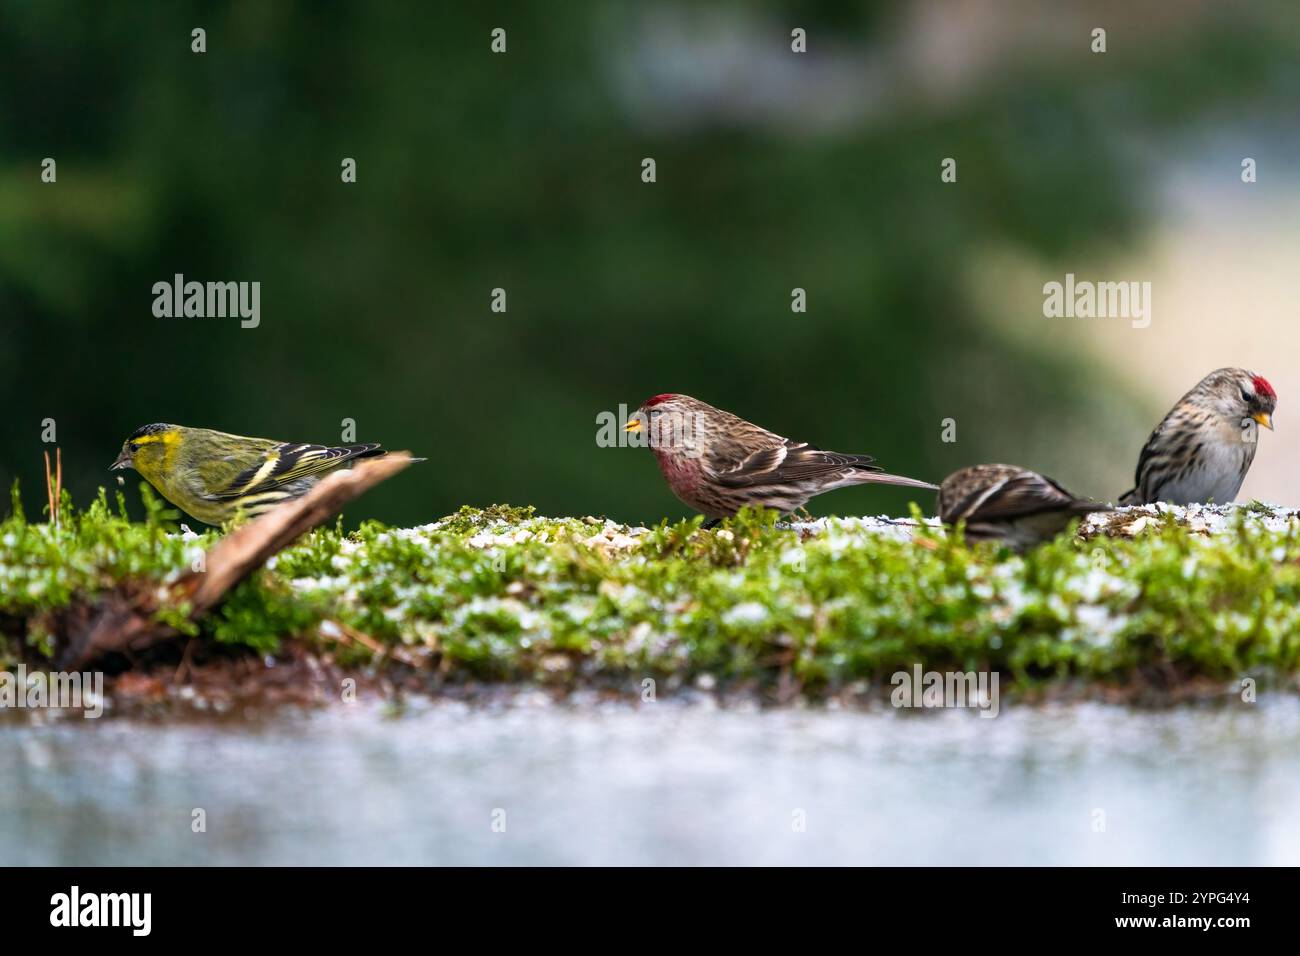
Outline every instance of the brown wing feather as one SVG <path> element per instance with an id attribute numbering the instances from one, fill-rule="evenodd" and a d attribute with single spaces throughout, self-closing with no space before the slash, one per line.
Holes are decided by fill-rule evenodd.
<path id="1" fill-rule="evenodd" d="M 796 482 L 836 475 L 850 469 L 877 472 L 882 470 L 872 464 L 874 459 L 869 456 L 845 454 L 825 451 L 809 445 L 786 440 L 781 444 L 754 452 L 729 468 L 716 473 L 718 483 L 732 488 L 778 483 Z"/>
<path id="2" fill-rule="evenodd" d="M 1081 513 L 1108 509 L 1108 507 L 1074 495 L 1050 478 L 1031 471 L 1005 466 L 978 466 L 952 477 L 941 491 L 939 506 L 942 519 L 949 524 L 964 518 L 968 521 L 1010 520 L 1050 511 L 1077 511 Z"/>

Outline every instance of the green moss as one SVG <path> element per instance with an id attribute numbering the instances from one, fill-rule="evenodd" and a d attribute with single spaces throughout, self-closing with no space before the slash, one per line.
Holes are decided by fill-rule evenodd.
<path id="1" fill-rule="evenodd" d="M 11 514 L 0 526 L 0 618 L 20 622 L 19 633 L 8 632 L 8 637 L 21 637 L 25 643 L 48 654 L 51 636 L 43 632 L 43 622 L 49 613 L 69 606 L 76 597 L 94 599 L 124 580 L 171 582 L 191 567 L 215 538 L 215 534 L 187 539 L 173 533 L 175 513 L 167 510 L 147 486 L 142 485 L 141 496 L 146 508 L 147 521 L 135 524 L 127 518 L 124 499 L 119 492 L 113 509 L 104 490 L 86 510 L 77 513 L 65 492 L 58 528 L 48 523 L 27 523 L 15 484 Z M 167 609 L 161 614 L 165 620 L 180 620 L 177 609 Z"/>
<path id="2" fill-rule="evenodd" d="M 725 681 L 764 684 L 793 679 L 814 696 L 860 681 L 879 681 L 918 662 L 930 669 L 999 669 L 1014 688 L 1032 688 L 1065 678 L 1120 684 L 1155 669 L 1179 679 L 1277 678 L 1300 670 L 1300 547 L 1294 522 L 1269 531 L 1258 509 L 1239 508 L 1228 527 L 1211 537 L 1167 516 L 1134 538 L 1062 538 L 1021 558 L 989 546 L 971 547 L 924 526 L 913 540 L 896 540 L 835 519 L 811 535 L 776 524 L 773 514 L 747 513 L 708 532 L 695 520 L 638 531 L 595 519 L 544 519 L 528 508 L 499 508 L 468 509 L 421 529 L 390 529 L 370 522 L 348 535 L 339 526 L 315 531 L 241 585 L 197 629 L 200 638 L 268 653 L 291 637 L 352 663 L 368 663 L 374 650 L 435 669 L 450 679 L 633 684 L 647 676 L 686 683 L 705 673 Z M 216 533 L 184 539 L 170 531 L 172 518 L 153 500 L 145 523 L 132 523 L 102 495 L 80 514 L 67 504 L 60 529 L 25 522 L 19 505 L 0 527 L 0 620 L 11 622 L 6 655 L 39 659 L 52 645 L 40 622 L 78 595 L 93 597 L 125 579 L 166 582 L 184 573 Z"/>
<path id="3" fill-rule="evenodd" d="M 444 518 L 440 523 L 449 533 L 466 534 L 496 524 L 506 523 L 515 524 L 525 521 L 533 517 L 536 509 L 532 506 L 518 507 L 503 504 L 490 506 L 485 509 L 478 509 L 464 505 L 455 515 Z"/>

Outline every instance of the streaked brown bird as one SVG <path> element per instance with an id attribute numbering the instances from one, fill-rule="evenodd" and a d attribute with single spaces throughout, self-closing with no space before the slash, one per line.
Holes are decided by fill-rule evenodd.
<path id="1" fill-rule="evenodd" d="M 806 443 L 793 441 L 689 396 L 667 392 L 646 400 L 629 419 L 625 431 L 642 435 L 654 453 L 660 469 L 674 494 L 687 505 L 716 521 L 733 515 L 746 506 L 762 506 L 787 514 L 804 506 L 812 497 L 841 487 L 871 483 L 934 490 L 935 484 L 884 473 L 872 457 L 824 451 Z"/>
<path id="2" fill-rule="evenodd" d="M 1206 376 L 1178 402 L 1152 432 L 1140 455 L 1135 474 L 1135 487 L 1120 497 L 1120 505 L 1134 505 L 1162 501 L 1181 505 L 1214 502 L 1222 505 L 1234 500 L 1255 457 L 1260 424 L 1271 430 L 1277 395 L 1270 383 L 1260 375 L 1241 368 L 1220 368 Z"/>
<path id="3" fill-rule="evenodd" d="M 1076 496 L 1048 477 L 1018 466 L 1001 464 L 983 464 L 964 468 L 947 477 L 939 488 L 937 503 L 940 519 L 948 526 L 965 520 L 965 538 L 969 541 L 994 540 L 1016 550 L 1023 550 L 1051 539 L 1064 530 L 1072 520 L 1092 512 L 1113 510 L 1111 506 Z"/>

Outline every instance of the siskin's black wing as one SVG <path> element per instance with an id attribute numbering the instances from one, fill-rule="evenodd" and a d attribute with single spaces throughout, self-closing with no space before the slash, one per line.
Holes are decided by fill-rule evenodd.
<path id="1" fill-rule="evenodd" d="M 321 475 L 353 459 L 383 455 L 384 451 L 379 443 L 369 443 L 332 447 L 319 445 L 282 443 L 269 450 L 262 460 L 247 468 L 234 477 L 226 488 L 213 490 L 208 497 L 218 500 L 232 499 L 274 490 L 297 480 Z"/>

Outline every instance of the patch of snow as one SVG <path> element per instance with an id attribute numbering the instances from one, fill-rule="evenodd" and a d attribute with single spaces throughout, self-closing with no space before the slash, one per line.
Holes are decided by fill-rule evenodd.
<path id="1" fill-rule="evenodd" d="M 723 616 L 723 622 L 730 625 L 743 624 L 758 624 L 766 621 L 770 613 L 762 604 L 752 601 L 746 601 L 738 604 L 729 609 Z"/>

